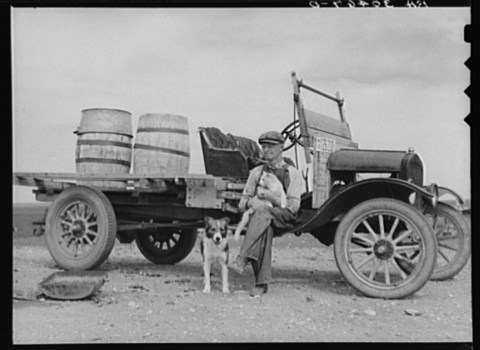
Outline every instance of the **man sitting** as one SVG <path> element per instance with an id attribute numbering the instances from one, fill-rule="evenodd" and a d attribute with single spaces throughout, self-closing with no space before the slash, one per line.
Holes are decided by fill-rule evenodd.
<path id="1" fill-rule="evenodd" d="M 273 234 L 293 227 L 300 204 L 300 198 L 302 191 L 302 178 L 300 172 L 293 166 L 285 162 L 282 156 L 284 140 L 281 134 L 275 131 L 270 131 L 261 135 L 258 141 L 263 150 L 264 158 L 268 163 L 253 168 L 250 173 L 239 204 L 240 211 L 246 211 L 249 207 L 255 210 L 251 216 L 245 236 L 238 255 L 230 268 L 242 275 L 248 263 L 252 264 L 255 277 L 255 285 L 250 292 L 250 296 L 259 296 L 268 292 L 268 284 L 271 280 L 272 246 Z M 273 208 L 265 205 L 255 197 L 257 184 L 263 171 L 270 172 L 276 175 L 283 185 L 287 198 L 287 204 L 285 208 L 280 208 L 281 198 L 270 191 L 258 194 L 259 199 L 266 199 L 273 203 Z"/>

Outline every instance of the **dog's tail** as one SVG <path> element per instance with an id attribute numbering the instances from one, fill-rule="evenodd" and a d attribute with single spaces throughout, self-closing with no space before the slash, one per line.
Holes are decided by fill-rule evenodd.
<path id="1" fill-rule="evenodd" d="M 248 223 L 251 213 L 253 212 L 251 208 L 244 212 L 244 213 L 240 222 L 237 226 L 234 236 L 235 241 L 238 241 L 241 233 Z"/>

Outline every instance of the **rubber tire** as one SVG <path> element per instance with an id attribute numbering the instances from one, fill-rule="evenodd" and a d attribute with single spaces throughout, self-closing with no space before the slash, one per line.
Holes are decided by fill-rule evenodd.
<path id="1" fill-rule="evenodd" d="M 458 211 L 445 204 L 440 202 L 435 209 L 440 215 L 448 218 L 455 226 L 458 233 L 462 235 L 463 240 L 460 253 L 455 256 L 453 261 L 446 265 L 440 268 L 435 268 L 430 278 L 432 280 L 444 280 L 452 278 L 462 270 L 466 265 L 471 254 L 471 231 L 468 223 L 465 217 Z M 441 260 L 441 257 L 437 258 Z"/>
<path id="2" fill-rule="evenodd" d="M 146 259 L 155 264 L 164 265 L 170 265 L 179 262 L 189 255 L 189 254 L 193 249 L 195 245 L 197 237 L 197 233 L 195 229 L 177 229 L 177 231 L 171 233 L 181 233 L 178 241 L 168 254 L 162 253 L 158 253 L 162 251 L 155 247 L 149 239 L 150 233 L 145 232 L 143 233 L 138 232 L 135 237 L 135 241 L 140 252 Z"/>
<path id="3" fill-rule="evenodd" d="M 66 270 L 88 270 L 96 268 L 100 265 L 107 259 L 113 248 L 116 236 L 116 218 L 114 210 L 109 200 L 104 193 L 97 189 L 85 186 L 74 186 L 66 189 L 58 195 L 49 208 L 46 220 L 46 244 L 50 254 L 58 266 Z M 94 248 L 87 256 L 73 259 L 62 253 L 57 241 L 55 231 L 57 229 L 59 216 L 66 207 L 71 203 L 78 200 L 85 202 L 94 210 L 97 215 L 99 234 L 99 239 Z"/>
<path id="4" fill-rule="evenodd" d="M 435 266 L 437 250 L 437 243 L 432 229 L 424 216 L 410 205 L 395 199 L 385 198 L 375 198 L 361 203 L 350 210 L 342 219 L 336 231 L 334 241 L 334 253 L 337 266 L 343 276 L 355 289 L 369 297 L 389 299 L 405 298 L 421 289 L 428 281 L 432 273 Z M 421 233 L 424 241 L 425 249 L 425 257 L 417 266 L 417 272 L 407 284 L 400 284 L 399 286 L 387 289 L 374 287 L 363 282 L 352 270 L 348 261 L 348 257 L 345 251 L 345 247 L 349 236 L 348 232 L 358 226 L 358 218 L 363 218 L 367 215 L 376 211 L 380 212 L 389 211 L 401 217 L 401 219 L 416 227 L 416 231 Z"/>

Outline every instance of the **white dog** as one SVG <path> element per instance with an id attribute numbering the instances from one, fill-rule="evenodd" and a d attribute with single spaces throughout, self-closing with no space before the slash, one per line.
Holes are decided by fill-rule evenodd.
<path id="1" fill-rule="evenodd" d="M 212 265 L 217 262 L 220 264 L 222 273 L 222 293 L 229 293 L 228 274 L 228 269 L 227 267 L 229 255 L 228 235 L 228 228 L 229 218 L 215 219 L 207 216 L 204 220 L 205 222 L 205 226 L 200 244 L 201 252 L 204 264 L 203 266 L 204 270 L 204 293 L 211 293 L 211 287 L 210 276 Z"/>
<path id="2" fill-rule="evenodd" d="M 279 179 L 273 174 L 264 171 L 261 175 L 258 184 L 256 191 L 256 198 L 262 201 L 267 206 L 273 207 L 273 204 L 269 200 L 263 199 L 258 198 L 258 194 L 264 192 L 268 190 L 281 197 L 281 207 L 285 209 L 287 200 L 285 190 L 284 192 L 283 186 Z M 255 210 L 252 208 L 248 208 L 243 215 L 241 220 L 237 227 L 234 235 L 235 241 L 238 241 L 241 233 L 248 223 L 251 215 Z"/>

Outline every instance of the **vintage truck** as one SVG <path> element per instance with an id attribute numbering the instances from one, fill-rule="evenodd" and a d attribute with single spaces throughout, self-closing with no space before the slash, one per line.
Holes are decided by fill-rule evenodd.
<path id="1" fill-rule="evenodd" d="M 281 234 L 311 234 L 323 244 L 333 246 L 336 263 L 343 277 L 356 289 L 367 296 L 381 298 L 403 298 L 416 292 L 431 279 L 441 280 L 453 277 L 464 267 L 470 256 L 470 227 L 459 208 L 441 199 L 449 196 L 462 205 L 464 200 L 452 190 L 433 184 L 426 186 L 423 182 L 423 165 L 420 157 L 412 150 L 361 150 L 354 141 L 343 111 L 344 100 L 337 94 L 332 96 L 305 84 L 292 73 L 294 111 L 294 121 L 284 128 L 285 150 L 295 147 L 303 147 L 306 164 L 310 164 L 312 171 L 312 188 L 302 195 L 301 208 L 294 228 Z M 33 186 L 37 201 L 51 202 L 45 217 L 45 231 L 48 250 L 59 267 L 68 270 L 93 270 L 107 260 L 117 238 L 126 244 L 135 241 L 142 255 L 155 264 L 172 264 L 180 262 L 192 251 L 205 216 L 230 217 L 232 228 L 242 217 L 237 206 L 250 169 L 263 162 L 258 144 L 250 139 L 225 133 L 214 127 L 203 127 L 199 129 L 206 174 L 159 174 L 150 173 L 122 174 L 36 173 L 13 173 L 13 185 Z M 333 118 L 305 109 L 300 94 L 303 88 L 337 104 L 340 118 Z M 114 188 L 108 185 L 109 181 L 118 184 Z M 362 180 L 362 174 L 369 174 L 368 178 Z"/>

